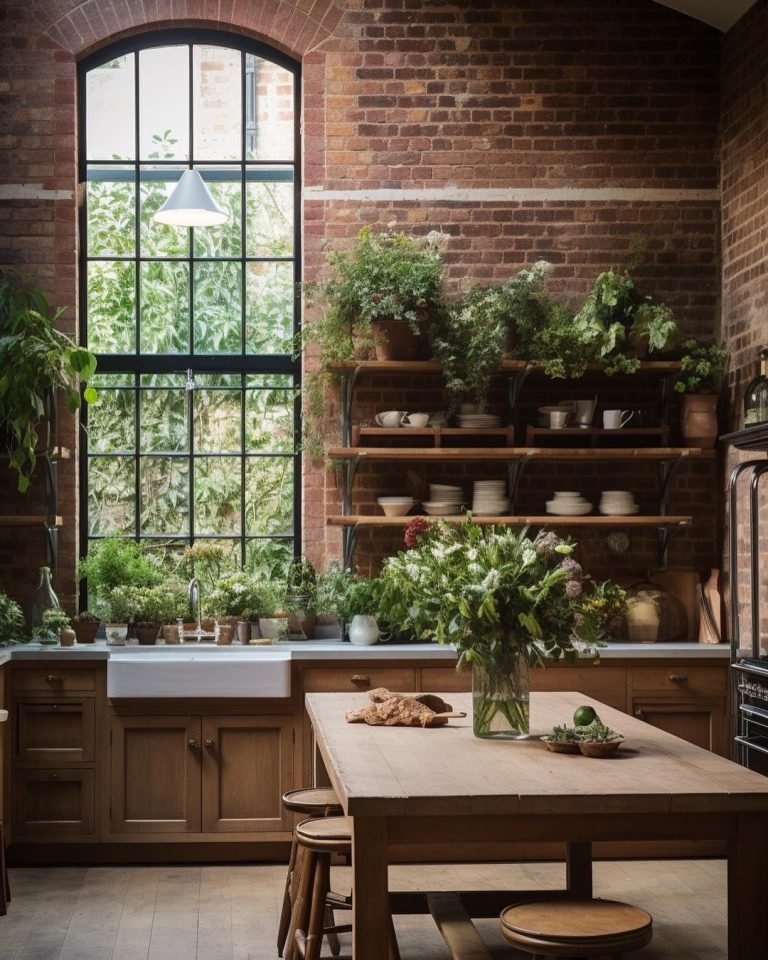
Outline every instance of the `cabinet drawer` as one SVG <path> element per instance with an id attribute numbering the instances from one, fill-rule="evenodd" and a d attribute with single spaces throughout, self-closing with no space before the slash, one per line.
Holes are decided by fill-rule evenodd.
<path id="1" fill-rule="evenodd" d="M 50 693 L 56 695 L 73 692 L 94 692 L 96 687 L 96 671 L 92 668 L 61 668 L 53 666 L 49 668 L 14 668 L 12 676 L 12 691 L 23 693 Z"/>
<path id="2" fill-rule="evenodd" d="M 532 668 L 530 672 L 530 685 L 533 690 L 546 691 L 576 691 L 600 699 L 600 693 L 604 691 L 626 691 L 626 669 L 619 667 L 610 667 L 600 664 L 595 666 L 583 667 L 579 666 L 563 667 Z"/>
<path id="3" fill-rule="evenodd" d="M 632 668 L 631 677 L 633 691 L 641 691 L 647 693 L 669 692 L 681 696 L 701 696 L 726 695 L 726 670 L 722 667 L 682 666 L 678 665 L 668 667 L 654 666 Z"/>
<path id="4" fill-rule="evenodd" d="M 16 761 L 24 763 L 92 762 L 94 758 L 94 698 L 77 699 L 73 698 L 56 701 L 24 700 L 16 702 Z"/>
<path id="5" fill-rule="evenodd" d="M 341 692 L 364 691 L 379 687 L 385 687 L 393 691 L 410 692 L 414 690 L 414 670 L 410 668 L 370 668 L 362 664 L 358 667 L 351 667 L 343 669 L 306 669 L 303 673 L 303 688 L 305 692 Z"/>
<path id="6" fill-rule="evenodd" d="M 453 666 L 440 666 L 438 667 L 422 667 L 421 672 L 421 682 L 420 689 L 424 692 L 470 692 L 472 684 L 472 671 L 468 667 L 459 671 Z"/>
<path id="7" fill-rule="evenodd" d="M 94 771 L 77 769 L 37 770 L 14 770 L 13 783 L 13 832 L 16 839 L 28 838 L 75 837 L 81 838 L 95 833 L 95 786 Z"/>

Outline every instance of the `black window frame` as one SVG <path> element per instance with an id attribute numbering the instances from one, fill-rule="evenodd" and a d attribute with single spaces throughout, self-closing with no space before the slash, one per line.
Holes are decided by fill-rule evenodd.
<path id="1" fill-rule="evenodd" d="M 300 290 L 302 253 L 301 237 L 301 63 L 265 43 L 225 31 L 192 28 L 151 31 L 116 41 L 78 62 L 78 178 L 80 189 L 79 220 L 79 341 L 87 345 L 87 267 L 88 263 L 86 185 L 88 169 L 86 130 L 86 78 L 89 71 L 118 57 L 157 47 L 188 44 L 191 63 L 194 45 L 216 45 L 239 51 L 242 58 L 241 83 L 241 158 L 235 161 L 195 160 L 193 133 L 190 125 L 190 157 L 186 160 L 150 160 L 152 166 L 199 168 L 207 163 L 237 171 L 244 188 L 246 167 L 293 166 L 293 258 L 293 282 L 295 291 Z M 137 508 L 141 497 L 140 463 L 141 455 L 138 401 L 141 376 L 149 374 L 240 374 L 242 401 L 241 426 L 241 453 L 231 455 L 240 459 L 242 473 L 250 456 L 245 443 L 245 404 L 247 376 L 280 374 L 292 377 L 294 442 L 293 458 L 293 556 L 301 554 L 302 463 L 301 456 L 301 359 L 293 354 L 248 354 L 244 337 L 240 354 L 197 354 L 191 339 L 188 354 L 141 354 L 138 327 L 134 354 L 96 354 L 99 374 L 133 374 L 137 402 L 137 414 L 134 485 Z M 247 159 L 247 142 L 246 53 L 271 62 L 293 74 L 293 161 Z M 142 534 L 138 512 L 132 540 L 190 543 L 208 540 L 228 540 L 239 544 L 241 565 L 245 563 L 248 543 L 259 541 L 288 541 L 288 535 L 247 535 L 245 528 L 245 483 L 241 483 L 241 527 L 239 535 L 194 533 L 193 483 L 195 452 L 190 423 L 190 451 L 182 455 L 190 462 L 190 531 L 188 535 Z M 79 474 L 79 556 L 86 556 L 89 542 L 104 537 L 89 535 L 88 508 L 88 449 L 87 408 L 81 415 Z M 133 161 L 111 161 L 117 166 L 132 165 L 136 179 L 136 204 L 141 203 L 138 182 L 142 160 L 139 149 L 139 80 L 137 56 L 135 78 L 136 156 Z M 296 337 L 301 328 L 300 297 L 293 297 L 293 333 Z M 247 257 L 244 244 L 238 260 L 245 266 L 250 261 L 280 262 L 280 257 Z M 190 81 L 189 96 L 191 118 L 194 86 Z M 139 265 L 142 261 L 138 247 L 132 260 Z M 230 256 L 205 260 L 233 262 Z M 191 237 L 189 263 L 194 262 Z M 108 166 L 110 161 L 89 161 Z M 140 226 L 137 208 L 137 236 Z"/>

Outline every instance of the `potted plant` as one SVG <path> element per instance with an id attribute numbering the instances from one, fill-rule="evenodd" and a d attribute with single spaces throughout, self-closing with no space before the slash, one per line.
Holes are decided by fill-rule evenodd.
<path id="1" fill-rule="evenodd" d="M 78 346 L 55 327 L 65 309 L 60 308 L 52 313 L 44 294 L 24 285 L 12 271 L 0 273 L 0 368 L 3 372 L 0 387 L 0 427 L 4 432 L 11 467 L 18 473 L 18 490 L 24 493 L 28 489 L 37 458 L 40 422 L 50 411 L 49 401 L 59 390 L 64 392 L 68 409 L 74 414 L 81 405 L 80 386 L 94 376 L 97 359 L 87 350 Z M 96 391 L 88 386 L 82 395 L 87 402 L 96 400 Z"/>
<path id="2" fill-rule="evenodd" d="M 389 617 L 419 638 L 454 644 L 459 652 L 459 664 L 470 663 L 473 670 L 473 728 L 476 736 L 490 738 L 519 738 L 529 734 L 528 665 L 549 659 L 576 658 L 578 630 L 584 623 L 577 623 L 574 601 L 582 595 L 582 569 L 572 556 L 575 546 L 546 531 L 533 540 L 510 529 L 483 528 L 468 521 L 461 524 L 434 523 L 420 533 L 414 546 L 386 560 L 382 572 L 382 605 Z"/>
<path id="3" fill-rule="evenodd" d="M 4 592 L 0 591 L 0 647 L 18 645 L 28 642 L 29 637 L 24 616 L 20 605 L 14 601 Z"/>
<path id="4" fill-rule="evenodd" d="M 60 607 L 44 611 L 42 618 L 42 626 L 35 629 L 34 637 L 42 645 L 49 645 L 59 642 L 63 646 L 72 646 L 75 641 L 75 634 L 70 628 L 70 616 Z"/>
<path id="5" fill-rule="evenodd" d="M 133 619 L 135 604 L 134 592 L 136 588 L 132 586 L 116 586 L 109 593 L 103 604 L 107 645 L 122 645 L 126 642 L 129 628 Z"/>
<path id="6" fill-rule="evenodd" d="M 250 612 L 251 616 L 258 615 L 259 631 L 262 638 L 274 640 L 288 632 L 288 614 L 283 608 L 285 601 L 285 583 L 277 581 L 265 581 L 254 585 L 254 605 Z"/>
<path id="7" fill-rule="evenodd" d="M 159 621 L 163 638 L 166 644 L 179 644 L 178 620 L 183 620 L 189 613 L 189 602 L 187 585 L 180 579 L 176 577 L 171 577 L 154 587 L 148 588 L 149 612 Z"/>
<path id="8" fill-rule="evenodd" d="M 682 343 L 681 371 L 674 385 L 675 391 L 682 394 L 681 409 L 681 433 L 686 443 L 691 446 L 710 448 L 714 447 L 718 432 L 717 404 L 724 380 L 728 359 L 728 351 L 722 344 L 689 338 Z"/>
<path id="9" fill-rule="evenodd" d="M 619 748 L 624 739 L 623 735 L 615 732 L 596 717 L 589 725 L 576 728 L 576 738 L 579 749 L 583 756 L 598 758 L 608 756 L 615 753 Z"/>
<path id="10" fill-rule="evenodd" d="M 88 555 L 79 562 L 79 576 L 87 585 L 88 605 L 106 621 L 109 640 L 110 626 L 114 624 L 119 629 L 111 631 L 113 639 L 119 639 L 120 631 L 128 624 L 125 616 L 115 617 L 113 594 L 117 587 L 151 587 L 161 582 L 164 576 L 158 565 L 150 559 L 142 542 L 112 537 L 94 543 L 89 549 Z M 118 606 L 122 614 L 126 613 L 122 595 L 118 595 Z"/>
<path id="11" fill-rule="evenodd" d="M 306 557 L 298 557 L 290 562 L 286 576 L 285 609 L 288 614 L 288 632 L 306 638 L 311 637 L 316 624 L 317 574 L 314 565 Z"/>
<path id="12" fill-rule="evenodd" d="M 305 287 L 310 299 L 318 299 L 327 307 L 321 317 L 308 326 L 309 338 L 320 342 L 322 363 L 347 359 L 374 348 L 378 359 L 416 360 L 421 349 L 420 339 L 426 331 L 431 310 L 440 302 L 442 278 L 441 234 L 434 232 L 422 238 L 414 238 L 401 233 L 388 231 L 376 232 L 365 226 L 360 231 L 351 250 L 331 252 L 327 258 L 332 272 L 331 278 L 319 284 L 309 284 Z"/>
<path id="13" fill-rule="evenodd" d="M 258 633 L 258 611 L 263 602 L 263 592 L 259 589 L 256 579 L 248 573 L 238 572 L 222 579 L 208 597 L 207 605 L 219 623 L 219 643 L 226 644 L 232 641 L 235 629 L 241 643 L 247 644 L 254 633 L 254 628 Z"/>
<path id="14" fill-rule="evenodd" d="M 380 609 L 382 589 L 382 582 L 377 578 L 352 580 L 348 585 L 341 608 L 344 619 L 348 625 L 348 636 L 351 643 L 358 645 L 373 645 L 379 640 L 381 633 L 377 619 Z"/>
<path id="15" fill-rule="evenodd" d="M 87 610 L 85 610 L 73 617 L 72 624 L 76 637 L 76 642 L 80 644 L 93 644 L 101 621 L 100 616 Z"/>

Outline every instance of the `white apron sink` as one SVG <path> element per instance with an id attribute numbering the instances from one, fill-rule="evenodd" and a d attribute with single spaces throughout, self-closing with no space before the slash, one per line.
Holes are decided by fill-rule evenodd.
<path id="1" fill-rule="evenodd" d="M 111 652 L 107 665 L 107 695 L 111 698 L 185 698 L 189 697 L 244 698 L 284 698 L 290 696 L 290 656 L 284 651 L 264 651 L 255 656 L 249 651 L 241 653 L 228 652 L 224 657 L 214 652 L 186 651 L 168 653 L 156 651 L 147 654 Z"/>

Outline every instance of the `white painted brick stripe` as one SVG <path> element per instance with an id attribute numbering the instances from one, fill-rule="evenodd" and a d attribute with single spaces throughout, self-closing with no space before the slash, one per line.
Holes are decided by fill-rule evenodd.
<path id="1" fill-rule="evenodd" d="M 495 188 L 447 187 L 418 189 L 327 189 L 315 186 L 309 186 L 304 189 L 304 198 L 308 200 L 334 201 L 473 202 L 575 202 L 579 201 L 672 203 L 698 201 L 720 202 L 720 189 L 684 189 L 607 187 Z"/>
<path id="2" fill-rule="evenodd" d="M 0 200 L 71 200 L 74 196 L 74 190 L 63 190 L 45 189 L 41 183 L 27 183 L 25 184 L 0 184 Z"/>

